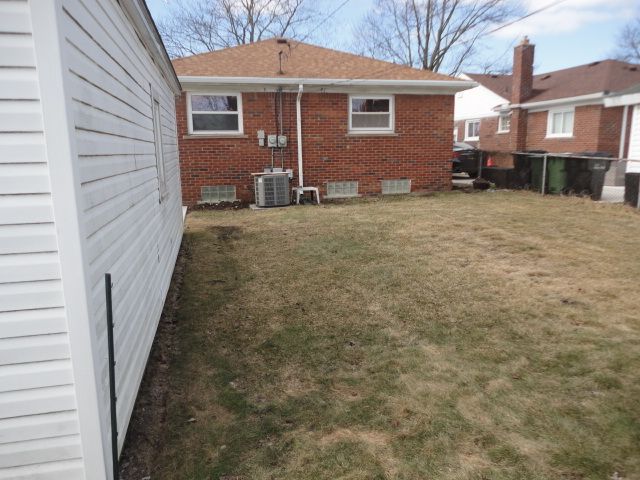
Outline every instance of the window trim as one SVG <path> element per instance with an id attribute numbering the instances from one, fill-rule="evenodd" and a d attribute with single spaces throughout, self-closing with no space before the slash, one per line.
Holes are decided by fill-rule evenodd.
<path id="1" fill-rule="evenodd" d="M 509 112 L 510 113 L 505 113 L 499 114 L 498 119 L 498 124 L 497 133 L 501 134 L 502 133 L 509 133 L 510 129 L 511 113 Z M 505 116 L 509 118 L 509 128 L 505 129 L 503 129 L 502 120 Z"/>
<path id="2" fill-rule="evenodd" d="M 561 108 L 549 109 L 547 119 L 546 138 L 572 138 L 575 125 L 575 107 L 567 107 Z M 560 113 L 572 113 L 573 115 L 572 129 L 570 133 L 552 133 L 553 121 L 553 115 Z M 562 126 L 564 127 L 564 115 L 563 118 L 563 122 Z"/>
<path id="3" fill-rule="evenodd" d="M 209 92 L 191 91 L 186 94 L 187 111 L 188 133 L 190 135 L 198 135 L 213 136 L 218 135 L 223 136 L 236 135 L 240 135 L 244 134 L 243 125 L 243 111 L 242 94 L 239 92 Z M 193 126 L 193 113 L 200 114 L 221 114 L 238 115 L 238 130 L 202 130 L 194 131 Z M 213 96 L 236 96 L 238 112 L 222 112 L 200 111 L 192 111 L 192 106 L 191 99 L 192 95 Z"/>
<path id="4" fill-rule="evenodd" d="M 479 135 L 474 137 L 469 137 L 468 134 L 468 125 L 473 122 L 474 123 L 478 122 L 478 133 L 480 130 L 481 119 L 467 119 L 469 120 L 465 120 L 464 135 L 464 141 L 479 141 Z"/>
<path id="5" fill-rule="evenodd" d="M 161 204 L 167 196 L 168 192 L 166 174 L 165 156 L 164 151 L 162 120 L 162 106 L 158 92 L 151 86 L 151 104 L 152 116 L 151 116 L 153 132 L 158 184 L 159 198 Z"/>
<path id="6" fill-rule="evenodd" d="M 395 95 L 389 95 L 349 94 L 348 99 L 348 132 L 362 134 L 362 133 L 377 134 L 384 134 L 395 133 Z M 389 114 L 390 118 L 389 123 L 389 127 L 369 127 L 365 128 L 355 127 L 352 126 L 353 111 L 352 110 L 352 99 L 360 99 L 385 100 L 389 100 Z M 363 112 L 355 112 L 359 114 Z"/>

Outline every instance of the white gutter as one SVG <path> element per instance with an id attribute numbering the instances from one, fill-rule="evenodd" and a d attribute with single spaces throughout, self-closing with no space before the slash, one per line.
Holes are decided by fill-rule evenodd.
<path id="1" fill-rule="evenodd" d="M 515 104 L 509 104 L 507 108 L 516 108 L 529 109 L 549 107 L 562 105 L 581 104 L 602 104 L 606 95 L 605 91 L 596 93 L 578 96 L 535 102 Z M 493 109 L 504 109 L 505 105 L 501 105 Z"/>
<path id="2" fill-rule="evenodd" d="M 297 127 L 297 144 L 298 166 L 298 174 L 299 182 L 298 188 L 303 188 L 304 184 L 303 179 L 303 168 L 302 145 L 302 129 L 301 106 L 301 99 L 303 91 L 303 85 L 301 82 L 298 87 L 298 92 L 296 104 L 296 111 L 297 119 L 296 117 Z"/>
<path id="3" fill-rule="evenodd" d="M 184 84 L 221 84 L 225 85 L 232 84 L 259 85 L 299 85 L 303 84 L 309 86 L 341 86 L 384 87 L 414 87 L 433 88 L 454 89 L 459 91 L 478 86 L 478 83 L 464 80 L 399 80 L 377 79 L 345 79 L 278 77 L 243 77 L 197 76 L 178 76 L 180 82 Z"/>
<path id="4" fill-rule="evenodd" d="M 626 94 L 613 96 L 608 98 L 604 101 L 606 107 L 628 106 L 629 105 L 640 104 L 640 92 L 638 93 Z"/>

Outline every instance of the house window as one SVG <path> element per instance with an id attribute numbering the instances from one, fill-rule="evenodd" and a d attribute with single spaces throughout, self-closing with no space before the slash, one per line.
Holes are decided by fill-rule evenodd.
<path id="1" fill-rule="evenodd" d="M 152 94 L 152 116 L 153 126 L 154 142 L 157 172 L 159 195 L 160 203 L 166 195 L 167 190 L 166 185 L 164 158 L 164 152 L 162 134 L 161 113 L 159 101 L 155 94 Z"/>
<path id="2" fill-rule="evenodd" d="M 557 109 L 555 110 L 550 110 L 548 115 L 547 126 L 547 137 L 570 137 L 573 135 L 574 113 L 574 109 L 567 109 L 561 110 Z"/>
<path id="3" fill-rule="evenodd" d="M 411 183 L 410 179 L 399 179 L 395 180 L 382 180 L 382 194 L 405 194 L 410 193 L 411 189 Z"/>
<path id="4" fill-rule="evenodd" d="M 207 203 L 218 203 L 223 201 L 227 201 L 232 202 L 236 201 L 236 187 L 233 185 L 220 185 L 218 186 L 205 186 L 201 188 L 201 194 L 202 202 Z"/>
<path id="5" fill-rule="evenodd" d="M 240 94 L 201 94 L 189 93 L 187 101 L 188 107 L 189 133 L 194 134 L 239 134 L 243 132 L 242 117 L 242 99 Z"/>
<path id="6" fill-rule="evenodd" d="M 475 141 L 479 140 L 480 120 L 475 119 L 473 120 L 469 120 L 465 121 L 465 141 Z"/>
<path id="7" fill-rule="evenodd" d="M 511 115 L 509 114 L 500 114 L 498 121 L 498 133 L 506 133 L 510 131 L 510 127 Z"/>
<path id="8" fill-rule="evenodd" d="M 454 142 L 457 142 L 458 140 L 458 129 L 456 125 L 453 130 L 453 136 Z"/>
<path id="9" fill-rule="evenodd" d="M 344 197 L 354 197 L 358 195 L 358 181 L 345 181 L 341 182 L 327 182 L 327 197 L 339 198 Z"/>
<path id="10" fill-rule="evenodd" d="M 367 132 L 374 133 L 393 132 L 394 126 L 394 96 L 349 96 L 349 130 L 358 133 Z"/>

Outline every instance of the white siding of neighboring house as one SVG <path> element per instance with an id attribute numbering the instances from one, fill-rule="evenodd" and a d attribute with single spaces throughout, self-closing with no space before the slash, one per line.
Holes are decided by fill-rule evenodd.
<path id="1" fill-rule="evenodd" d="M 628 162 L 627 167 L 627 172 L 640 172 L 640 104 L 632 106 L 633 111 L 629 142 L 629 146 L 628 159 L 638 160 Z"/>
<path id="2" fill-rule="evenodd" d="M 149 53 L 144 47 L 125 13 L 115 0 L 63 0 L 62 30 L 66 37 L 66 51 L 80 180 L 81 222 L 84 229 L 88 271 L 90 322 L 98 350 L 95 354 L 104 445 L 109 445 L 109 403 L 104 273 L 112 273 L 115 332 L 116 380 L 119 444 L 121 448 L 169 285 L 182 234 L 182 219 L 174 95 Z M 152 112 L 152 93 L 160 101 L 163 149 L 167 189 L 166 197 L 159 203 L 159 182 L 156 161 Z M 105 463 L 109 464 L 110 452 L 105 451 Z"/>
<path id="3" fill-rule="evenodd" d="M 181 198 L 172 79 L 166 79 L 121 5 L 139 8 L 132 0 L 0 0 L 0 479 L 100 479 L 111 478 L 109 404 L 104 273 L 111 272 L 113 281 L 119 450 L 123 441 L 170 281 L 182 234 Z M 152 112 L 152 93 L 160 103 L 166 195 L 159 203 L 159 180 Z"/>
<path id="4" fill-rule="evenodd" d="M 26 0 L 0 1 L 0 479 L 83 478 L 84 474 L 73 374 L 58 251 L 58 239 L 55 227 L 47 157 L 43 132 L 43 120 L 29 6 Z"/>
<path id="5" fill-rule="evenodd" d="M 508 100 L 494 93 L 482 85 L 463 91 L 456 93 L 455 98 L 454 121 L 473 119 L 478 119 L 497 116 L 499 114 L 492 109 L 497 106 L 508 103 Z M 471 80 L 467 75 L 460 75 L 463 80 Z"/>

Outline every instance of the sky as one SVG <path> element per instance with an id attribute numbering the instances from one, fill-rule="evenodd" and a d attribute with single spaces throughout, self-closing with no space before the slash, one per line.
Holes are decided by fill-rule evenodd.
<path id="1" fill-rule="evenodd" d="M 521 0 L 523 11 L 528 13 L 550 5 L 554 6 L 523 20 L 498 31 L 483 41 L 481 50 L 485 56 L 499 63 L 510 63 L 513 48 L 525 34 L 529 36 L 531 43 L 536 44 L 535 57 L 535 73 L 542 73 L 587 63 L 611 57 L 615 47 L 617 36 L 627 22 L 635 16 L 640 15 L 640 6 L 637 0 Z M 350 0 L 325 26 L 322 33 L 324 45 L 345 50 L 350 46 L 352 29 L 373 4 L 374 0 Z M 165 16 L 174 0 L 146 0 L 153 16 L 157 20 Z M 331 12 L 342 3 L 342 0 L 323 0 L 327 12 Z"/>

